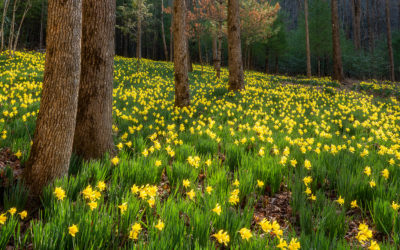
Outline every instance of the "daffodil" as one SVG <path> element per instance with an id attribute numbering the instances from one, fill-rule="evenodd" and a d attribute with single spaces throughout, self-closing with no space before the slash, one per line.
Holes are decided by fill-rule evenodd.
<path id="1" fill-rule="evenodd" d="M 221 244 L 225 244 L 223 245 L 227 246 L 230 240 L 230 238 L 228 234 L 222 230 L 219 230 L 218 233 L 212 235 L 213 237 L 217 239 L 217 241 Z"/>
<path id="2" fill-rule="evenodd" d="M 75 237 L 77 232 L 79 232 L 78 226 L 74 224 L 68 228 L 69 234 L 73 237 Z"/>
<path id="3" fill-rule="evenodd" d="M 241 236 L 241 238 L 247 241 L 252 237 L 252 234 L 250 230 L 246 228 L 242 228 L 239 232 Z"/>
<path id="4" fill-rule="evenodd" d="M 155 225 L 155 229 L 156 228 L 160 231 L 162 231 L 165 226 L 164 222 L 163 221 L 159 219 L 157 224 Z"/>
<path id="5" fill-rule="evenodd" d="M 214 212 L 219 216 L 222 210 L 219 204 L 217 203 L 214 209 L 211 210 Z"/>
<path id="6" fill-rule="evenodd" d="M 58 200 L 63 200 L 66 196 L 65 191 L 60 187 L 56 187 L 54 193 Z"/>

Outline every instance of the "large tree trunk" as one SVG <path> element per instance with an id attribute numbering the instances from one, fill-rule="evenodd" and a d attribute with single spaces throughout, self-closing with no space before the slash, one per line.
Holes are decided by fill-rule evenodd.
<path id="1" fill-rule="evenodd" d="M 371 8 L 370 1 L 372 0 L 366 0 L 366 10 L 367 18 L 368 36 L 368 43 L 369 51 L 372 52 L 374 51 L 374 35 L 372 22 L 371 15 Z"/>
<path id="2" fill-rule="evenodd" d="M 166 61 L 168 61 L 168 51 L 166 42 L 164 26 L 164 7 L 163 0 L 161 0 L 161 28 L 162 34 L 163 46 L 165 58 Z"/>
<path id="3" fill-rule="evenodd" d="M 4 26 L 7 13 L 10 1 L 11 0 L 5 0 L 4 5 L 2 19 L 0 32 L 1 38 L 1 47 L 0 51 L 1 53 L 4 49 Z"/>
<path id="4" fill-rule="evenodd" d="M 173 38 L 174 66 L 175 88 L 175 106 L 180 107 L 189 106 L 190 104 L 189 86 L 188 79 L 188 60 L 189 62 L 188 53 L 188 40 L 186 34 L 186 5 L 185 0 L 174 0 L 173 7 Z"/>
<path id="5" fill-rule="evenodd" d="M 81 11 L 82 4 L 80 0 L 49 0 L 48 9 L 48 21 L 47 28 L 46 57 L 43 86 L 39 113 L 37 120 L 35 133 L 29 159 L 26 165 L 25 172 L 27 183 L 30 187 L 32 194 L 38 195 L 44 186 L 54 179 L 63 175 L 68 172 L 72 149 L 78 101 L 78 94 L 80 74 L 81 58 L 81 44 L 82 18 Z"/>
<path id="6" fill-rule="evenodd" d="M 229 74 L 229 90 L 236 91 L 240 90 L 245 88 L 243 68 L 242 55 L 240 33 L 240 17 L 239 0 L 228 0 L 228 36 Z"/>
<path id="7" fill-rule="evenodd" d="M 14 40 L 13 51 L 15 51 L 17 47 L 20 33 L 22 26 L 23 23 L 26 16 L 26 15 L 31 7 L 32 7 L 31 2 L 32 1 L 28 0 L 27 1 L 24 12 L 23 13 L 18 29 Z"/>
<path id="8" fill-rule="evenodd" d="M 115 2 L 107 0 L 83 0 L 82 48 L 81 65 L 81 72 L 76 125 L 73 148 L 73 152 L 84 159 L 99 159 L 107 153 L 112 153 L 113 149 L 112 126 L 112 104 L 113 82 L 114 49 L 115 43 Z"/>
<path id="9" fill-rule="evenodd" d="M 361 0 L 351 0 L 352 4 L 353 22 L 353 35 L 354 45 L 357 50 L 359 50 L 361 47 Z"/>
<path id="10" fill-rule="evenodd" d="M 394 60 L 392 45 L 391 27 L 390 16 L 390 11 L 389 0 L 386 0 L 385 4 L 386 14 L 386 19 L 387 37 L 388 52 L 389 58 L 389 63 L 390 75 L 390 79 L 391 81 L 395 81 L 395 77 Z"/>
<path id="11" fill-rule="evenodd" d="M 308 17 L 308 0 L 304 0 L 304 4 L 305 22 L 306 42 L 306 48 L 307 66 L 307 77 L 310 78 L 311 78 L 311 61 L 310 42 L 309 34 Z"/>
<path id="12" fill-rule="evenodd" d="M 331 5 L 332 27 L 332 36 L 333 42 L 332 40 L 333 50 L 333 74 L 332 78 L 341 82 L 344 78 L 342 62 L 341 50 L 340 43 L 339 20 L 338 15 L 338 0 L 331 0 Z"/>

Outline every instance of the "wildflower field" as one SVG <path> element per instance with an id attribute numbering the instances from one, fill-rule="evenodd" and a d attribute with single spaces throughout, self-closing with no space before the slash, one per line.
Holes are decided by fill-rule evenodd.
<path id="1" fill-rule="evenodd" d="M 136 60 L 117 57 L 115 61 L 114 114 L 114 137 L 117 154 L 95 162 L 81 162 L 73 157 L 68 176 L 56 181 L 45 189 L 40 207 L 32 209 L 27 201 L 27 192 L 22 183 L 13 179 L 13 169 L 4 161 L 0 167 L 0 250 L 7 247 L 43 249 L 132 249 L 382 249 L 398 249 L 400 242 L 400 181 L 400 108 L 398 100 L 390 95 L 384 99 L 353 91 L 338 89 L 338 84 L 327 79 L 294 79 L 246 71 L 246 90 L 235 94 L 227 91 L 228 72 L 224 69 L 218 81 L 212 67 L 196 65 L 190 75 L 191 107 L 179 110 L 174 108 L 173 67 L 171 63 L 142 60 L 138 73 Z M 28 157 L 39 105 L 44 66 L 44 54 L 16 52 L 14 59 L 0 54 L 0 149 L 9 148 L 14 162 L 25 162 Z"/>

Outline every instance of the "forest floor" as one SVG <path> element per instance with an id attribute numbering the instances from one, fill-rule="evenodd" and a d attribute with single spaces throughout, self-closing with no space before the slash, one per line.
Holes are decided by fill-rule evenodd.
<path id="1" fill-rule="evenodd" d="M 13 59 L 0 54 L 0 194 L 0 249 L 7 247 L 43 249 L 99 248 L 180 249 L 220 248 L 267 249 L 282 248 L 301 249 L 396 249 L 400 242 L 399 196 L 400 158 L 400 125 L 399 86 L 375 81 L 355 82 L 350 86 L 342 86 L 328 78 L 307 78 L 269 75 L 255 72 L 246 72 L 246 90 L 239 93 L 227 92 L 228 72 L 224 68 L 220 79 L 216 79 L 212 68 L 195 65 L 190 77 L 191 108 L 174 109 L 173 67 L 171 63 L 142 60 L 140 71 L 136 71 L 136 60 L 119 57 L 115 58 L 114 117 L 113 133 L 118 154 L 114 157 L 105 157 L 102 161 L 81 162 L 73 157 L 68 177 L 57 180 L 45 188 L 40 206 L 33 207 L 28 201 L 27 190 L 13 177 L 20 174 L 21 164 L 27 160 L 39 105 L 45 57 L 38 53 L 17 53 Z"/>

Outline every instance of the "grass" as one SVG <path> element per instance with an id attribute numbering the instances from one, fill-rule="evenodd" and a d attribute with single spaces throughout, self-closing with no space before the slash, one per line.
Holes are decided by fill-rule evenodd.
<path id="1" fill-rule="evenodd" d="M 367 248 L 376 243 L 383 249 L 395 249 L 400 243 L 399 203 L 400 151 L 400 108 L 396 98 L 376 99 L 363 93 L 339 90 L 337 83 L 328 79 L 287 78 L 246 71 L 246 90 L 239 93 L 227 92 L 228 73 L 224 68 L 220 79 L 216 79 L 212 68 L 195 65 L 190 77 L 191 107 L 179 110 L 173 107 L 173 64 L 143 60 L 138 73 L 135 59 L 115 57 L 114 116 L 114 138 L 119 154 L 114 158 L 107 157 L 98 161 L 81 163 L 73 159 L 69 175 L 50 184 L 44 191 L 40 212 L 31 211 L 26 201 L 27 192 L 20 183 L 4 186 L 4 198 L 1 203 L 4 224 L 0 224 L 0 249 L 8 245 L 23 249 L 31 243 L 35 249 L 91 249 L 95 248 L 182 249 L 212 249 L 216 248 L 249 249 L 274 248 L 286 244 L 296 250 L 298 243 L 304 249 L 334 249 Z M 23 162 L 27 160 L 39 107 L 44 58 L 42 54 L 17 52 L 12 59 L 0 54 L 0 148 L 10 148 Z M 282 194 L 289 194 L 290 209 L 278 208 L 284 220 L 280 220 L 261 208 L 268 200 L 277 199 Z M 239 231 L 244 228 L 251 230 L 252 237 L 247 240 Z M 2 174 L 2 181 L 12 175 L 7 167 Z M 28 216 L 23 219 L 18 213 L 27 210 Z M 56 188 L 65 192 L 65 197 L 56 192 Z"/>

